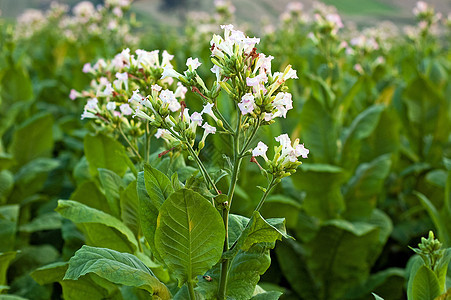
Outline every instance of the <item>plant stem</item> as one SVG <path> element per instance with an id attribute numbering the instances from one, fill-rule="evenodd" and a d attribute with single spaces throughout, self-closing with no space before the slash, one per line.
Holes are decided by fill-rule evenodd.
<path id="1" fill-rule="evenodd" d="M 271 181 L 268 186 L 265 192 L 257 206 L 254 211 L 260 212 L 259 211 L 264 203 L 264 202 L 272 189 L 276 184 L 275 185 L 275 180 L 274 176 L 273 176 Z"/>
<path id="2" fill-rule="evenodd" d="M 140 160 L 142 160 L 142 158 L 138 151 L 135 148 L 130 141 L 126 136 L 123 131 L 120 125 L 120 124 L 118 125 L 119 131 L 124 139 L 125 139 L 130 147 Z"/>
<path id="3" fill-rule="evenodd" d="M 188 288 L 189 292 L 190 300 L 196 300 L 194 289 L 193 283 L 190 279 L 187 283 Z"/>

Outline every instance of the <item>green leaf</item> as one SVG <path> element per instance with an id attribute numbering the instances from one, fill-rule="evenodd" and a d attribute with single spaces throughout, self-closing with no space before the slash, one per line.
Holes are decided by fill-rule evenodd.
<path id="1" fill-rule="evenodd" d="M 366 223 L 353 223 L 343 220 L 334 220 L 326 221 L 318 232 L 315 238 L 305 244 L 306 253 L 310 253 L 306 259 L 307 265 L 313 277 L 323 288 L 320 294 L 320 299 L 341 299 L 344 293 L 348 291 L 350 287 L 360 284 L 368 277 L 373 259 L 374 248 L 379 242 L 379 230 L 376 226 Z"/>
<path id="2" fill-rule="evenodd" d="M 413 194 L 417 196 L 420 202 L 427 212 L 438 232 L 438 236 L 441 242 L 447 245 L 451 245 L 451 238 L 450 231 L 448 231 L 446 221 L 442 218 L 440 213 L 428 198 L 420 192 L 414 191 Z"/>
<path id="3" fill-rule="evenodd" d="M 240 250 L 235 257 L 231 260 L 227 283 L 227 288 L 226 293 L 228 299 L 250 299 L 254 292 L 256 286 L 260 279 L 260 276 L 264 274 L 271 264 L 271 259 L 269 253 L 269 249 L 274 247 L 274 243 L 261 243 L 259 244 L 255 244 L 247 251 Z M 213 279 L 208 281 L 203 277 L 199 279 L 198 288 L 203 292 L 205 299 L 216 299 L 216 295 L 218 290 L 218 284 L 220 275 L 220 265 L 218 264 L 205 274 Z"/>
<path id="4" fill-rule="evenodd" d="M 29 300 L 26 298 L 24 298 L 20 296 L 14 295 L 4 294 L 6 295 L 0 295 L 0 300 Z"/>
<path id="5" fill-rule="evenodd" d="M 259 243 L 273 243 L 277 240 L 281 240 L 282 237 L 289 238 L 286 232 L 285 225 L 285 218 L 275 218 L 266 220 L 261 216 L 259 212 L 254 211 L 254 212 L 248 224 L 244 228 L 236 242 L 235 251 L 241 250 L 246 251 L 253 245 Z"/>
<path id="6" fill-rule="evenodd" d="M 274 195 L 267 198 L 261 210 L 261 214 L 266 218 L 279 217 L 284 217 L 286 220 L 286 224 L 288 228 L 295 228 L 297 223 L 298 219 L 299 212 L 302 207 L 300 203 L 296 201 L 289 197 L 282 195 Z"/>
<path id="7" fill-rule="evenodd" d="M 342 164 L 346 167 L 353 167 L 358 160 L 360 149 L 360 143 L 363 139 L 368 137 L 375 129 L 378 124 L 381 115 L 385 108 L 385 105 L 379 105 L 381 104 L 371 106 L 359 114 L 352 122 L 349 128 L 346 129 L 342 138 L 342 143 L 343 147 L 341 153 L 341 158 Z"/>
<path id="8" fill-rule="evenodd" d="M 414 298 L 408 300 L 427 300 L 434 299 L 441 294 L 441 290 L 438 279 L 434 272 L 427 267 L 426 265 L 422 265 L 415 274 L 414 277 L 412 287 L 412 297 Z"/>
<path id="9" fill-rule="evenodd" d="M 103 212 L 111 214 L 111 210 L 105 197 L 103 193 L 100 191 L 98 186 L 92 181 L 85 181 L 80 183 L 70 197 L 70 199 L 86 205 L 93 208 L 103 211 Z"/>
<path id="10" fill-rule="evenodd" d="M 447 273 L 450 261 L 451 261 L 451 248 L 446 248 L 448 249 L 444 249 L 444 251 L 443 255 L 437 263 L 437 264 L 434 271 L 438 279 L 440 287 L 445 287 L 446 289 L 446 281 Z"/>
<path id="11" fill-rule="evenodd" d="M 138 175 L 137 186 L 137 190 L 139 202 L 139 214 L 143 233 L 153 253 L 158 261 L 162 261 L 155 246 L 155 230 L 157 226 L 157 219 L 160 208 L 162 204 L 174 191 L 172 187 L 171 182 L 166 175 L 147 164 L 144 167 L 144 172 L 140 172 Z"/>
<path id="12" fill-rule="evenodd" d="M 104 191 L 104 193 L 111 211 L 112 211 L 112 215 L 118 218 L 120 217 L 120 194 L 125 187 L 121 177 L 112 171 L 103 168 L 99 168 L 98 170 L 100 182 Z"/>
<path id="13" fill-rule="evenodd" d="M 134 252 L 138 247 L 138 243 L 132 231 L 119 220 L 112 216 L 103 212 L 74 201 L 68 200 L 58 200 L 58 206 L 55 210 L 66 218 L 77 224 L 81 223 L 85 225 L 85 234 L 88 234 L 88 238 L 95 241 L 102 241 L 102 239 L 106 237 L 106 233 L 99 233 L 95 224 L 101 224 L 119 231 L 115 235 L 125 242 L 129 248 L 129 251 Z M 94 231 L 90 231 L 88 227 L 92 227 Z M 127 239 L 128 243 L 124 241 L 125 237 Z M 101 234 L 98 236 L 94 235 Z"/>
<path id="14" fill-rule="evenodd" d="M 274 291 L 270 291 L 266 292 L 260 293 L 252 297 L 251 300 L 277 300 L 282 294 L 282 292 Z"/>
<path id="15" fill-rule="evenodd" d="M 170 299 L 170 294 L 165 285 L 161 283 L 141 261 L 133 255 L 126 253 L 122 253 L 109 249 L 84 246 L 69 260 L 69 267 L 65 275 L 64 279 L 76 280 L 80 277 L 89 273 L 93 273 L 113 283 L 136 287 L 147 290 L 150 293 L 164 299 Z"/>
<path id="16" fill-rule="evenodd" d="M 199 194 L 190 190 L 182 189 L 170 195 L 161 207 L 157 221 L 157 227 L 155 233 L 155 245 L 159 254 L 165 263 L 172 272 L 174 277 L 178 279 L 179 286 L 188 281 L 192 281 L 197 275 L 202 275 L 214 265 L 221 257 L 225 233 L 225 231 L 222 219 L 217 210 L 212 206 L 210 202 Z"/>
<path id="17" fill-rule="evenodd" d="M 297 172 L 291 176 L 297 188 L 306 192 L 306 196 L 302 205 L 303 208 L 310 216 L 319 218 L 324 220 L 331 219 L 338 217 L 345 207 L 345 204 L 342 193 L 341 188 L 342 183 L 346 180 L 344 170 L 335 166 L 319 164 L 303 164 Z"/>
<path id="18" fill-rule="evenodd" d="M 15 251 L 10 251 L 8 252 L 0 253 L 0 285 L 6 285 L 7 283 L 7 270 L 11 262 L 16 256 L 17 252 Z"/>
<path id="19" fill-rule="evenodd" d="M 121 217 L 125 225 L 132 230 L 136 237 L 140 231 L 139 208 L 139 204 L 137 190 L 137 181 L 135 180 L 130 183 L 120 195 Z"/>
<path id="20" fill-rule="evenodd" d="M 363 299 L 369 297 L 372 291 L 386 298 L 402 299 L 404 292 L 403 290 L 405 285 L 405 270 L 400 268 L 389 268 L 382 271 L 372 274 L 365 283 L 360 286 L 350 289 L 346 294 L 345 299 Z"/>
<path id="21" fill-rule="evenodd" d="M 68 262 L 57 262 L 46 265 L 35 270 L 30 274 L 35 281 L 41 285 L 43 285 L 61 281 L 63 279 L 68 267 Z"/>
<path id="22" fill-rule="evenodd" d="M 319 288 L 318 284 L 314 279 L 307 266 L 306 260 L 307 258 L 305 251 L 300 244 L 293 241 L 287 240 L 278 245 L 275 250 L 280 267 L 284 275 L 290 284 L 292 289 L 301 297 L 304 299 L 309 299 L 314 300 L 319 299 Z"/>
<path id="23" fill-rule="evenodd" d="M 150 199 L 158 210 L 163 203 L 174 191 L 170 179 L 165 175 L 157 169 L 153 168 L 148 164 L 145 164 L 144 168 L 144 172 L 145 186 Z"/>
<path id="24" fill-rule="evenodd" d="M 374 296 L 375 300 L 385 300 L 383 298 L 374 293 L 371 294 Z"/>
<path id="25" fill-rule="evenodd" d="M 389 154 L 383 155 L 368 163 L 362 163 L 357 169 L 353 177 L 349 181 L 344 190 L 344 195 L 346 206 L 345 214 L 347 218 L 351 220 L 364 219 L 368 217 L 376 206 L 377 198 L 382 192 L 384 183 L 389 173 L 391 165 L 391 157 Z"/>
<path id="26" fill-rule="evenodd" d="M 19 215 L 19 205 L 8 205 L 4 206 L 0 206 L 0 241 L 2 241 L 0 244 L 0 252 L 9 251 L 13 250 L 15 247 L 15 239 L 17 228 L 17 223 Z"/>
<path id="27" fill-rule="evenodd" d="M 0 172 L 0 205 L 6 203 L 9 195 L 14 185 L 14 177 L 12 173 L 8 170 L 3 170 L 1 171 Z"/>
<path id="28" fill-rule="evenodd" d="M 336 160 L 337 148 L 337 144 L 336 142 L 338 138 L 336 126 L 331 116 L 317 100 L 313 99 L 309 99 L 304 105 L 300 117 L 300 124 L 302 128 L 303 141 L 308 149 L 309 148 L 311 152 L 311 159 L 317 163 L 327 163 L 332 164 Z"/>
<path id="29" fill-rule="evenodd" d="M 14 164 L 14 160 L 12 155 L 5 153 L 0 153 L 0 170 L 8 169 L 9 168 Z M 1 146 L 0 149 L 1 151 Z"/>
<path id="30" fill-rule="evenodd" d="M 84 146 L 86 158 L 89 164 L 89 170 L 92 175 L 97 175 L 99 167 L 100 168 L 108 169 L 122 177 L 128 168 L 128 165 L 125 159 L 125 149 L 119 142 L 112 138 L 102 134 L 96 135 L 86 135 L 84 142 Z"/>
<path id="31" fill-rule="evenodd" d="M 18 127 L 14 132 L 13 138 L 8 152 L 12 154 L 19 167 L 39 157 L 49 157 L 54 144 L 53 135 L 53 116 L 50 114 L 40 114 L 32 117 Z"/>
<path id="32" fill-rule="evenodd" d="M 19 229 L 22 232 L 32 233 L 33 232 L 45 230 L 51 230 L 60 229 L 62 225 L 61 218 L 61 217 L 58 213 L 54 212 L 49 212 L 38 216 L 28 223 L 20 226 Z"/>
<path id="33" fill-rule="evenodd" d="M 47 179 L 49 172 L 55 169 L 60 165 L 59 161 L 55 159 L 45 158 L 36 158 L 25 165 L 16 173 L 15 178 L 15 188 L 10 198 L 14 198 L 14 201 L 18 202 L 31 195 L 41 190 L 45 183 Z"/>

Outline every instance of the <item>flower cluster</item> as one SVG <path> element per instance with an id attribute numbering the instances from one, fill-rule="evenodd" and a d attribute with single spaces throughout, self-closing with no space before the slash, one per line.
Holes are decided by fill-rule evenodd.
<path id="1" fill-rule="evenodd" d="M 130 33 L 130 27 L 123 19 L 124 13 L 130 8 L 131 0 L 111 0 L 105 2 L 105 6 L 98 5 L 96 8 L 90 1 L 81 1 L 71 9 L 72 16 L 68 15 L 69 10 L 69 6 L 52 2 L 50 9 L 46 12 L 31 9 L 26 11 L 18 17 L 17 34 L 17 38 L 28 38 L 46 28 L 57 29 L 64 37 L 73 42 L 79 43 L 92 37 L 97 37 L 106 38 L 105 33 L 108 33 L 109 41 L 118 40 L 124 43 L 131 44 L 135 44 L 136 40 Z"/>
<path id="2" fill-rule="evenodd" d="M 301 163 L 298 159 L 298 157 L 307 158 L 309 151 L 304 145 L 299 143 L 299 139 L 295 139 L 293 143 L 287 134 L 282 134 L 274 139 L 281 144 L 279 147 L 275 147 L 274 152 L 274 156 L 272 160 L 268 159 L 266 153 L 268 149 L 267 145 L 260 141 L 252 151 L 252 155 L 254 158 L 259 156 L 265 159 L 268 172 L 278 178 L 282 178 L 291 175 Z"/>

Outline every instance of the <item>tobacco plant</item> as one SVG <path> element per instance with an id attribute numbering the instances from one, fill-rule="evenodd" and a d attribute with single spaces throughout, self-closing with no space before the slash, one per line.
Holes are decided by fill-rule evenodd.
<path id="1" fill-rule="evenodd" d="M 196 59 L 188 58 L 186 64 L 188 68 L 183 74 L 176 71 L 170 63 L 173 56 L 164 51 L 160 60 L 158 51 L 136 50 L 133 56 L 128 48 L 109 61 L 99 60 L 95 65 L 85 64 L 84 72 L 93 74 L 92 88 L 83 92 L 71 91 L 71 99 L 88 98 L 82 118 L 93 119 L 94 128 L 122 139 L 127 146 L 129 156 L 116 141 L 103 134 L 85 137 L 85 151 L 90 175 L 98 179 L 106 198 L 106 203 L 97 203 L 80 197 L 87 190 L 77 189 L 71 200 L 60 200 L 57 210 L 61 215 L 80 225 L 87 243 L 67 263 L 43 268 L 35 272 L 34 277 L 39 281 L 42 275 L 59 268 L 66 274 L 58 279 L 65 290 L 66 280 L 76 280 L 87 274 L 93 274 L 110 282 L 144 289 L 156 298 L 169 299 L 172 292 L 160 281 L 177 279 L 178 287 L 172 289 L 175 298 L 203 299 L 250 298 L 257 295 L 277 299 L 280 292 L 266 292 L 257 286 L 260 277 L 270 265 L 269 250 L 273 248 L 277 239 L 287 237 L 284 218 L 264 219 L 259 212 L 271 190 L 284 178 L 291 175 L 301 163 L 297 157 L 307 158 L 309 151 L 296 138 L 293 142 L 286 133 L 274 138 L 280 145 L 269 151 L 267 145 L 261 141 L 255 146 L 254 138 L 261 127 L 269 126 L 293 108 L 291 94 L 286 91 L 285 80 L 298 77 L 289 64 L 283 72 L 271 72 L 271 57 L 257 51 L 258 38 L 250 38 L 227 24 L 224 28 L 224 36 L 214 35 L 211 41 L 212 71 L 217 78 L 209 89 L 196 70 L 202 64 Z M 251 160 L 267 180 L 267 187 L 259 187 L 262 195 L 250 218 L 230 213 L 243 159 Z M 229 141 L 230 149 L 209 149 L 207 136 L 218 134 Z M 203 110 L 189 114 L 188 102 L 184 100 L 188 88 L 197 95 Z M 150 154 L 152 133 L 164 140 L 166 150 L 154 157 Z M 207 157 L 214 151 L 221 151 L 224 163 L 219 169 L 208 165 Z M 158 170 L 158 163 L 162 164 L 167 155 L 169 166 L 162 172 Z M 185 165 L 185 154 L 187 160 L 193 162 L 197 169 Z M 196 136 L 199 130 L 203 131 L 201 139 Z M 221 90 L 228 96 L 220 98 Z M 115 230 L 104 230 L 105 225 Z M 78 202 L 73 199 L 81 199 L 85 204 Z"/>

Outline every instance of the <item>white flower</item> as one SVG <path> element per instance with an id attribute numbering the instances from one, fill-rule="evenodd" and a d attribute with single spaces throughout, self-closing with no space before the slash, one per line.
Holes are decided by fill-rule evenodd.
<path id="1" fill-rule="evenodd" d="M 114 81 L 113 84 L 115 87 L 115 88 L 120 89 L 122 88 L 122 84 L 124 85 L 124 89 L 127 90 L 128 90 L 128 76 L 127 72 L 121 73 L 117 72 L 115 75 L 117 79 L 117 80 Z"/>
<path id="2" fill-rule="evenodd" d="M 166 50 L 164 50 L 162 56 L 162 60 L 161 67 L 166 68 L 164 67 L 170 66 L 172 67 L 170 62 L 174 57 L 174 55 L 170 55 Z"/>
<path id="3" fill-rule="evenodd" d="M 254 109 L 254 96 L 250 93 L 246 93 L 242 98 L 242 100 L 239 104 L 238 102 L 238 106 L 242 114 L 244 115 L 248 113 L 251 113 Z"/>
<path id="4" fill-rule="evenodd" d="M 134 52 L 138 55 L 137 56 L 136 62 L 138 66 L 147 67 L 156 67 L 158 63 L 159 58 L 158 56 L 159 50 L 155 50 L 150 52 L 144 50 L 138 49 Z"/>
<path id="5" fill-rule="evenodd" d="M 154 116 L 150 116 L 148 115 L 139 108 L 138 107 L 135 111 L 135 114 L 132 115 L 133 119 L 136 116 L 143 119 L 147 119 L 147 120 L 152 122 L 153 121 L 155 120 Z"/>
<path id="6" fill-rule="evenodd" d="M 129 104 L 122 104 L 121 106 L 120 104 L 120 109 L 123 115 L 130 115 L 134 112 L 133 111 L 130 107 Z"/>
<path id="7" fill-rule="evenodd" d="M 107 110 L 114 111 L 116 108 L 116 103 L 114 102 L 108 102 L 106 106 Z"/>
<path id="8" fill-rule="evenodd" d="M 216 75 L 216 81 L 220 82 L 219 81 L 221 80 L 221 76 L 220 71 L 221 73 L 221 68 L 219 66 L 215 65 L 209 70 Z"/>
<path id="9" fill-rule="evenodd" d="M 214 105 L 213 103 L 208 103 L 203 107 L 203 111 L 202 109 L 201 114 L 205 114 L 209 115 L 216 121 L 218 120 L 216 116 L 214 114 L 212 110 L 212 109 Z"/>
<path id="10" fill-rule="evenodd" d="M 188 66 L 189 70 L 192 71 L 196 70 L 201 64 L 198 60 L 198 58 L 193 59 L 190 57 L 187 59 L 186 66 Z"/>
<path id="11" fill-rule="evenodd" d="M 98 105 L 98 100 L 97 98 L 93 98 L 93 99 L 88 100 L 87 104 L 85 106 L 85 110 L 99 110 Z"/>
<path id="12" fill-rule="evenodd" d="M 304 145 L 305 144 L 298 144 L 295 149 L 295 152 L 296 156 L 300 156 L 304 158 L 307 158 L 307 156 L 309 153 L 309 149 L 305 148 Z"/>
<path id="13" fill-rule="evenodd" d="M 175 97 L 183 99 L 185 99 L 185 94 L 187 93 L 188 89 L 184 86 L 183 86 L 181 82 L 177 82 L 177 88 L 175 92 Z"/>
<path id="14" fill-rule="evenodd" d="M 173 112 L 178 111 L 181 107 L 180 103 L 177 100 L 174 93 L 172 91 L 165 89 L 166 90 L 162 90 L 159 96 L 163 103 L 166 104 L 169 109 Z"/>
<path id="15" fill-rule="evenodd" d="M 165 66 L 163 70 L 162 77 L 159 79 L 164 79 L 168 77 L 174 77 L 178 79 L 178 78 L 182 76 L 183 75 L 174 70 L 172 66 Z"/>
<path id="16" fill-rule="evenodd" d="M 90 63 L 86 63 L 85 65 L 84 63 L 83 70 L 82 68 L 83 73 L 88 73 L 94 71 L 94 70 L 91 65 Z"/>
<path id="17" fill-rule="evenodd" d="M 112 85 L 113 84 L 109 83 L 104 87 L 106 88 L 102 91 L 98 91 L 97 94 L 97 96 L 107 97 L 112 95 L 114 90 L 113 91 Z"/>
<path id="18" fill-rule="evenodd" d="M 265 160 L 266 162 L 268 159 L 266 155 L 267 149 L 268 151 L 268 146 L 262 142 L 260 141 L 257 145 L 252 151 L 252 156 L 256 157 L 259 156 L 263 157 Z"/>
<path id="19" fill-rule="evenodd" d="M 128 102 L 132 102 L 133 101 L 137 102 L 141 104 L 143 103 L 144 98 L 143 96 L 139 94 L 139 89 L 136 89 L 133 93 L 132 97 L 128 100 Z"/>
<path id="20" fill-rule="evenodd" d="M 154 91 L 158 92 L 162 90 L 162 87 L 157 84 L 155 84 L 151 86 L 152 91 Z"/>
<path id="21" fill-rule="evenodd" d="M 196 124 L 201 125 L 203 120 L 202 116 L 203 115 L 197 112 L 194 112 L 191 116 L 190 118 L 193 123 L 198 123 Z"/>
<path id="22" fill-rule="evenodd" d="M 201 127 L 205 129 L 204 134 L 204 135 L 207 134 L 215 134 L 216 132 L 216 128 L 212 126 L 211 126 L 207 123 L 206 123 Z"/>

